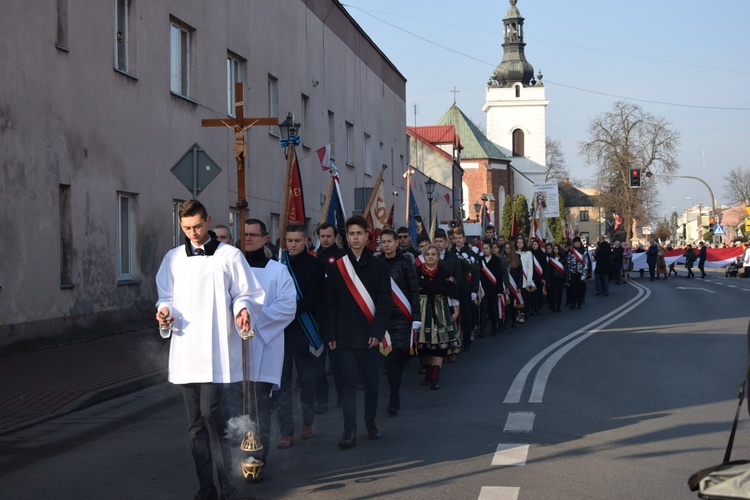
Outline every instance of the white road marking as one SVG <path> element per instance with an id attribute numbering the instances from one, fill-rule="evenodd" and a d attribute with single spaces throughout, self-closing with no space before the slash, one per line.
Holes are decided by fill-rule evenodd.
<path id="1" fill-rule="evenodd" d="M 543 350 L 526 363 L 519 372 L 510 387 L 503 402 L 506 403 L 518 403 L 520 399 L 527 380 L 530 373 L 542 359 L 562 345 L 579 335 L 590 330 L 609 318 L 623 311 L 631 311 L 630 306 L 636 307 L 643 296 L 649 297 L 652 291 L 643 285 L 637 285 L 629 279 L 626 283 L 638 289 L 638 294 L 632 299 L 616 309 L 588 324 L 554 343 Z"/>
<path id="2" fill-rule="evenodd" d="M 486 486 L 482 486 L 478 499 L 479 500 L 517 500 L 518 498 L 520 488 L 516 487 Z"/>
<path id="3" fill-rule="evenodd" d="M 685 290 L 701 290 L 705 291 L 709 293 L 715 294 L 716 292 L 713 291 L 708 289 L 697 287 L 676 287 L 676 289 Z"/>
<path id="4" fill-rule="evenodd" d="M 509 412 L 503 432 L 532 432 L 535 415 L 533 412 Z"/>
<path id="5" fill-rule="evenodd" d="M 529 444 L 509 443 L 499 443 L 491 464 L 494 466 L 520 466 L 525 465 L 529 450 Z"/>

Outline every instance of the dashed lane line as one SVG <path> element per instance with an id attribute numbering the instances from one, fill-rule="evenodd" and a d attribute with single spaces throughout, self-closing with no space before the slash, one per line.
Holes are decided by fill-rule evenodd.
<path id="1" fill-rule="evenodd" d="M 521 466 L 525 465 L 529 450 L 529 444 L 525 443 L 499 443 L 493 457 L 491 466 Z"/>
<path id="2" fill-rule="evenodd" d="M 478 500 L 517 500 L 519 495 L 520 488 L 516 487 L 485 486 L 484 486 L 481 489 Z"/>
<path id="3" fill-rule="evenodd" d="M 503 432 L 523 432 L 528 433 L 532 431 L 535 417 L 534 412 L 509 412 Z"/>

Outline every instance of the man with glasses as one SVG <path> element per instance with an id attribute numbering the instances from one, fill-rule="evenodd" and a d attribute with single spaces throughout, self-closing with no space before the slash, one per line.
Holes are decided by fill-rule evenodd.
<path id="1" fill-rule="evenodd" d="M 411 241 L 409 229 L 403 226 L 397 229 L 397 237 L 398 249 L 403 253 L 410 253 L 414 259 L 421 254 L 413 245 L 413 242 Z"/>

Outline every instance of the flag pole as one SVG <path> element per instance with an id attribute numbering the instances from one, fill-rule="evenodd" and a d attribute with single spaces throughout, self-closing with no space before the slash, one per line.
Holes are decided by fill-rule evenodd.
<path id="1" fill-rule="evenodd" d="M 381 170 L 375 183 L 372 189 L 372 191 L 367 203 L 364 211 L 363 216 L 367 217 L 373 204 L 376 197 L 377 193 L 379 187 L 382 182 L 384 172 L 388 167 L 384 163 L 381 167 Z"/>
<path id="2" fill-rule="evenodd" d="M 410 209 L 409 211 L 410 195 L 410 188 L 412 171 L 410 166 L 407 166 L 407 170 L 404 176 L 406 178 L 406 182 L 405 217 L 405 226 L 409 228 L 409 217 Z"/>
<path id="3" fill-rule="evenodd" d="M 321 224 L 326 221 L 328 212 L 329 211 L 331 198 L 333 194 L 334 180 L 333 176 L 331 176 L 329 182 L 327 194 L 322 213 L 321 221 L 320 222 Z"/>

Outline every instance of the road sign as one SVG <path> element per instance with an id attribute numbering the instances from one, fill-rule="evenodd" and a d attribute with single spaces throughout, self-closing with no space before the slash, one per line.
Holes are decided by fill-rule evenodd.
<path id="1" fill-rule="evenodd" d="M 645 235 L 650 235 L 651 233 L 651 227 L 647 226 L 644 226 L 642 229 L 642 234 Z"/>
<path id="2" fill-rule="evenodd" d="M 745 231 L 746 233 L 750 232 L 750 219 L 746 219 L 748 220 L 745 220 Z"/>
<path id="3" fill-rule="evenodd" d="M 195 199 L 221 171 L 221 169 L 196 142 L 170 170 L 173 174 L 192 194 Z"/>
<path id="4" fill-rule="evenodd" d="M 725 235 L 724 225 L 716 225 L 714 229 L 714 235 Z"/>

